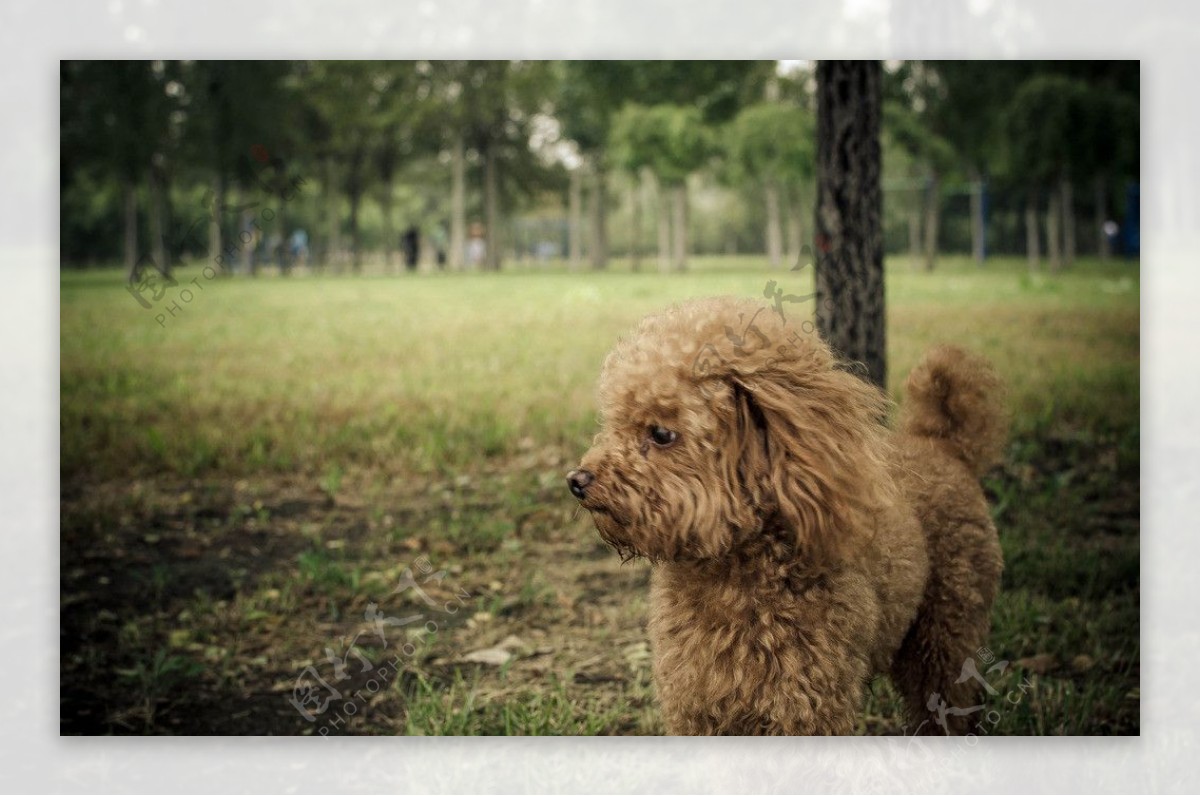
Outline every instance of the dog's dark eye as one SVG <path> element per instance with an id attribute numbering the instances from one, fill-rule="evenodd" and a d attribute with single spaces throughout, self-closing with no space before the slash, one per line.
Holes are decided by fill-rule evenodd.
<path id="1" fill-rule="evenodd" d="M 657 445 L 664 447 L 669 446 L 677 440 L 677 433 L 661 426 L 650 426 L 649 432 L 651 440 Z"/>

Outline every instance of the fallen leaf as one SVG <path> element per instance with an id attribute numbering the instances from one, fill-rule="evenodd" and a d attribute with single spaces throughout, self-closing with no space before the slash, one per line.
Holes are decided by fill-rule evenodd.
<path id="1" fill-rule="evenodd" d="M 498 647 L 473 651 L 461 657 L 461 661 L 471 663 L 478 663 L 493 666 L 501 666 L 512 660 L 514 656 L 507 650 Z"/>
<path id="2" fill-rule="evenodd" d="M 513 635 L 509 635 L 497 645 L 497 648 L 509 651 L 513 653 L 515 657 L 527 657 L 532 653 L 532 649 L 521 639 L 517 636 Z"/>
<path id="3" fill-rule="evenodd" d="M 1042 653 L 1034 656 L 1020 659 L 1015 662 L 1016 666 L 1027 670 L 1037 674 L 1045 674 L 1058 666 L 1057 660 L 1054 654 L 1050 653 Z"/>

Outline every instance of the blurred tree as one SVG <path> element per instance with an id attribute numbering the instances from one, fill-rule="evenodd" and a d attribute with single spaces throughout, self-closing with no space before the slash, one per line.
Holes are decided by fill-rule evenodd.
<path id="1" fill-rule="evenodd" d="M 898 73 L 916 104 L 915 110 L 921 123 L 931 134 L 939 137 L 950 145 L 950 164 L 961 169 L 970 182 L 970 207 L 972 255 L 981 265 L 986 255 L 986 234 L 983 201 L 986 182 L 1003 158 L 1004 117 L 1008 102 L 1019 83 L 1037 69 L 1035 62 L 930 61 L 926 62 L 906 62 Z"/>
<path id="2" fill-rule="evenodd" d="M 77 164 L 92 169 L 101 179 L 109 179 L 119 185 L 121 213 L 123 220 L 123 263 L 130 281 L 136 280 L 139 266 L 138 187 L 153 165 L 158 143 L 164 140 L 167 127 L 167 106 L 162 84 L 155 76 L 153 61 L 63 61 L 61 67 L 60 115 L 62 175 L 70 179 Z M 155 248 L 158 267 L 169 273 L 170 264 L 166 260 L 159 229 Z"/>
<path id="3" fill-rule="evenodd" d="M 421 76 L 418 63 L 409 61 L 382 61 L 371 79 L 380 96 L 379 109 L 374 119 L 373 154 L 374 171 L 378 179 L 378 198 L 383 218 L 384 266 L 391 271 L 397 239 L 394 223 L 394 202 L 397 174 L 412 158 L 423 152 L 436 152 L 436 139 L 430 118 L 433 114 L 428 91 L 420 92 Z"/>
<path id="4" fill-rule="evenodd" d="M 817 154 L 816 267 L 817 319 L 820 334 L 840 356 L 866 366 L 865 377 L 886 390 L 886 335 L 883 273 L 880 130 L 882 111 L 881 64 L 867 61 L 821 61 L 817 68 Z"/>
<path id="5" fill-rule="evenodd" d="M 500 266 L 500 237 L 498 228 L 500 217 L 498 176 L 500 153 L 509 129 L 508 81 L 509 63 L 502 61 L 470 61 L 465 94 L 467 115 L 465 120 L 469 142 L 479 154 L 483 161 L 484 220 L 485 228 L 485 267 L 490 270 L 498 270 Z"/>
<path id="6" fill-rule="evenodd" d="M 672 218 L 667 220 L 667 202 L 660 202 L 660 242 L 664 229 L 673 228 L 672 245 L 672 265 L 677 270 L 686 270 L 687 248 L 687 177 L 705 163 L 714 151 L 712 137 L 698 108 L 663 104 L 650 107 L 627 105 L 615 118 L 612 133 L 612 149 L 618 163 L 635 175 L 645 169 L 652 173 L 663 188 L 670 191 Z M 660 265 L 666 267 L 666 261 L 660 258 Z"/>
<path id="7" fill-rule="evenodd" d="M 895 121 L 899 115 L 894 103 L 920 128 L 921 136 L 932 135 L 949 144 L 951 165 L 968 179 L 970 186 L 970 226 L 973 256 L 981 263 L 985 253 L 984 196 L 988 183 L 1026 192 L 1027 249 L 1034 264 L 1038 259 L 1038 207 L 1046 196 L 1054 209 L 1045 219 L 1055 229 L 1048 242 L 1070 260 L 1075 250 L 1074 186 L 1091 181 L 1095 195 L 1097 240 L 1102 255 L 1106 244 L 1101 233 L 1106 199 L 1105 188 L 1124 158 L 1114 150 L 1137 145 L 1136 123 L 1113 124 L 1114 120 L 1130 117 L 1114 108 L 1136 106 L 1138 75 L 1136 62 L 1104 61 L 907 61 L 890 64 L 885 73 L 885 127 L 889 133 L 905 132 Z M 1071 112 L 1072 158 L 1054 175 L 1035 173 L 1022 158 L 1030 153 L 1025 145 L 1014 147 L 1011 134 L 1018 125 L 1027 145 L 1034 137 L 1043 141 L 1064 133 L 1058 110 L 1031 111 L 1014 120 L 1011 114 L 1017 90 L 1038 78 L 1056 78 L 1039 100 L 1053 106 L 1055 93 L 1064 88 L 1063 78 L 1092 90 L 1090 100 L 1070 88 L 1060 98 L 1062 104 L 1076 106 Z M 1100 104 L 1110 104 L 1106 111 L 1092 112 Z M 1108 127 L 1097 135 L 1095 124 Z M 1046 125 L 1059 126 L 1053 135 Z M 1137 174 L 1135 168 L 1121 176 Z"/>
<path id="8" fill-rule="evenodd" d="M 613 117 L 627 98 L 633 74 L 629 62 L 613 61 L 567 61 L 561 67 L 554 113 L 562 125 L 563 134 L 575 142 L 584 161 L 572 171 L 572 196 L 577 206 L 582 203 L 582 172 L 585 168 L 591 176 L 590 227 L 590 256 L 592 267 L 598 269 L 605 267 L 608 257 L 607 230 L 607 199 L 605 180 L 607 165 L 606 148 Z M 572 218 L 572 251 L 578 250 L 581 233 L 579 222 Z"/>
<path id="9" fill-rule="evenodd" d="M 450 146 L 453 175 L 452 206 L 451 257 L 453 262 L 465 222 L 465 162 L 472 152 L 482 162 L 486 268 L 493 270 L 500 268 L 503 239 L 501 234 L 507 207 L 532 193 L 555 184 L 557 176 L 536 158 L 529 145 L 532 125 L 536 117 L 549 111 L 553 88 L 552 66 L 549 62 L 527 61 L 460 61 L 433 64 L 433 86 L 440 103 L 441 129 Z"/>
<path id="10" fill-rule="evenodd" d="M 1090 166 L 1096 106 L 1092 90 L 1082 81 L 1059 74 L 1039 74 L 1029 79 L 1020 86 L 1012 99 L 1007 118 L 1012 161 L 1020 166 L 1029 187 L 1029 207 L 1036 206 L 1038 192 L 1045 191 L 1049 196 L 1047 215 L 1047 245 L 1051 271 L 1058 271 L 1063 265 L 1063 252 L 1065 248 L 1068 266 L 1074 252 L 1072 195 L 1070 189 L 1072 177 Z M 1037 267 L 1037 248 L 1031 248 L 1030 267 Z M 1031 246 L 1036 239 L 1035 231 L 1028 234 Z M 1027 213 L 1027 222 L 1035 218 Z"/>
<path id="11" fill-rule="evenodd" d="M 1109 184 L 1120 179 L 1137 179 L 1139 175 L 1139 94 L 1139 63 L 1135 61 L 1059 61 L 1042 64 L 1046 71 L 1067 76 L 1087 88 L 1087 93 L 1072 92 L 1076 128 L 1073 133 L 1075 141 L 1065 179 L 1060 180 L 1060 192 L 1062 197 L 1064 236 L 1063 246 L 1065 259 L 1070 263 L 1075 251 L 1075 218 L 1072 205 L 1072 185 L 1092 184 L 1098 251 L 1102 257 L 1108 256 L 1108 239 L 1103 224 L 1107 220 Z"/>
<path id="12" fill-rule="evenodd" d="M 425 84 L 418 90 L 427 95 L 434 133 L 440 139 L 440 146 L 448 153 L 451 170 L 450 224 L 448 262 L 451 269 L 463 269 L 466 265 L 467 204 L 466 191 L 467 139 L 467 102 L 464 96 L 468 86 L 471 61 L 428 61 L 417 65 Z"/>
<path id="13" fill-rule="evenodd" d="M 280 125 L 289 110 L 288 94 L 283 90 L 283 78 L 291 69 L 290 63 L 274 61 L 196 61 L 187 63 L 184 78 L 192 103 L 189 130 L 198 159 L 206 164 L 211 183 L 208 194 L 209 228 L 209 256 L 227 268 L 234 266 L 239 257 L 252 269 L 256 222 L 254 208 L 262 204 L 252 195 L 263 186 L 259 174 L 263 166 L 253 155 L 264 151 L 278 155 L 288 148 L 289 125 Z M 230 185 L 237 187 L 239 196 L 235 204 L 227 201 Z M 225 236 L 225 228 L 231 229 L 233 235 Z"/>
<path id="14" fill-rule="evenodd" d="M 593 175 L 592 228 L 592 267 L 602 268 L 607 260 L 606 205 L 604 175 L 608 166 L 608 146 L 614 140 L 613 125 L 617 115 L 627 103 L 645 106 L 666 105 L 687 106 L 698 112 L 700 122 L 711 125 L 726 122 L 744 105 L 761 99 L 765 83 L 775 68 L 775 61 L 574 61 L 564 64 L 555 112 L 563 127 L 564 135 L 576 142 Z M 686 196 L 680 205 L 679 190 L 672 189 L 676 217 L 686 210 Z"/>
<path id="15" fill-rule="evenodd" d="M 394 214 L 395 179 L 405 157 L 412 153 L 413 139 L 402 127 L 405 117 L 392 115 L 391 99 L 400 97 L 401 93 L 391 83 L 393 75 L 382 75 L 380 79 L 390 83 L 383 91 L 387 115 L 378 133 L 372 154 L 374 170 L 377 177 L 377 197 L 382 215 L 383 254 L 385 271 L 392 272 L 397 241 Z"/>
<path id="16" fill-rule="evenodd" d="M 728 155 L 736 174 L 762 187 L 767 213 L 766 246 L 771 266 L 778 267 L 783 261 L 783 226 L 781 220 L 780 189 L 809 180 L 815 172 L 815 122 L 811 114 L 796 106 L 767 102 L 747 107 L 732 121 L 726 131 L 725 142 Z"/>
<path id="17" fill-rule="evenodd" d="M 307 96 L 331 133 L 328 148 L 330 155 L 329 164 L 337 173 L 331 174 L 325 189 L 332 191 L 336 184 L 348 199 L 352 267 L 356 272 L 361 269 L 362 257 L 361 231 L 359 222 L 361 202 L 377 173 L 371 162 L 381 136 L 381 125 L 386 125 L 389 120 L 384 114 L 384 94 L 390 82 L 380 62 L 362 61 L 321 61 L 313 63 L 306 82 Z"/>
<path id="18" fill-rule="evenodd" d="M 921 169 L 926 185 L 924 192 L 924 225 L 925 233 L 924 252 L 925 270 L 932 271 L 936 262 L 940 221 L 942 180 L 955 166 L 957 155 L 949 141 L 934 132 L 914 109 L 897 101 L 890 101 L 885 104 L 883 113 L 884 123 L 892 140 L 904 150 Z"/>

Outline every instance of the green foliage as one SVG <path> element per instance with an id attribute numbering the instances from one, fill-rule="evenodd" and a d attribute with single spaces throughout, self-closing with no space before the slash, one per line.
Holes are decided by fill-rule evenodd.
<path id="1" fill-rule="evenodd" d="M 1019 185 L 1040 184 L 1066 175 L 1081 182 L 1099 175 L 1136 177 L 1138 159 L 1138 64 L 1125 61 L 1028 61 L 1010 62 L 964 61 L 904 61 L 885 72 L 885 133 L 912 155 L 945 171 L 951 165 Z"/>
<path id="2" fill-rule="evenodd" d="M 812 114 L 798 107 L 779 103 L 761 103 L 746 108 L 729 124 L 725 132 L 726 150 L 735 175 L 754 180 L 773 179 L 780 181 L 806 181 L 813 178 L 815 171 L 815 120 Z"/>
<path id="3" fill-rule="evenodd" d="M 648 107 L 629 104 L 618 113 L 614 121 L 611 145 L 615 159 L 622 167 L 632 172 L 648 169 L 662 182 L 669 185 L 681 183 L 692 173 L 701 167 L 715 151 L 713 136 L 703 124 L 702 114 L 697 108 L 662 104 Z"/>
<path id="4" fill-rule="evenodd" d="M 650 106 L 662 104 L 688 106 L 697 109 L 705 124 L 720 124 L 733 117 L 743 105 L 761 96 L 764 84 L 774 69 L 773 61 L 570 61 L 563 63 L 555 112 L 563 124 L 565 135 L 574 140 L 585 153 L 594 153 L 608 145 L 615 116 L 629 103 Z"/>
<path id="5" fill-rule="evenodd" d="M 795 135 L 810 98 L 811 72 L 778 73 L 774 61 L 462 61 L 151 61 L 131 62 L 65 61 L 61 67 L 60 244 L 68 263 L 104 263 L 119 259 L 124 228 L 136 221 L 138 251 L 150 252 L 153 214 L 149 175 L 157 175 L 173 260 L 206 253 L 213 188 L 224 186 L 227 207 L 270 205 L 280 216 L 266 236 L 303 226 L 309 232 L 314 263 L 324 262 L 328 239 L 356 229 L 359 248 L 376 249 L 393 230 L 385 221 L 444 228 L 450 214 L 450 148 L 462 140 L 467 172 L 466 216 L 480 217 L 483 161 L 495 162 L 500 223 L 530 208 L 543 218 L 562 217 L 566 178 L 561 145 L 568 142 L 603 174 L 608 161 L 630 170 L 650 169 L 672 183 L 716 163 L 714 149 L 728 154 L 706 190 L 692 196 L 695 208 L 716 207 L 727 184 L 779 173 L 794 184 L 809 180 L 811 134 Z M 974 62 L 906 61 L 890 63 L 884 73 L 885 147 L 904 156 L 906 180 L 930 171 L 946 176 L 984 177 L 1022 189 L 1066 176 L 1078 182 L 1136 178 L 1138 166 L 1138 68 L 1136 62 Z M 759 245 L 756 218 L 722 232 L 715 246 Z M 302 197 L 282 208 L 277 197 L 296 176 L 307 180 Z M 221 215 L 225 242 L 237 232 L 235 213 Z M 127 217 L 128 186 L 133 188 L 132 219 Z M 268 162 L 255 160 L 256 146 L 267 150 Z M 774 106 L 762 102 L 766 94 L 783 98 Z M 610 228 L 613 241 L 633 237 Z"/>
<path id="6" fill-rule="evenodd" d="M 918 163 L 938 174 L 945 174 L 954 168 L 958 161 L 958 153 L 948 140 L 934 132 L 923 117 L 911 109 L 896 101 L 888 101 L 884 107 L 884 128 L 892 140 L 896 144 Z"/>
<path id="7" fill-rule="evenodd" d="M 1079 137 L 1089 137 L 1093 107 L 1090 89 L 1082 81 L 1059 75 L 1039 75 L 1030 79 L 1019 88 L 1012 100 L 1007 117 L 1008 138 L 1012 161 L 1034 182 L 1047 183 L 1077 171 L 1081 167 Z"/>

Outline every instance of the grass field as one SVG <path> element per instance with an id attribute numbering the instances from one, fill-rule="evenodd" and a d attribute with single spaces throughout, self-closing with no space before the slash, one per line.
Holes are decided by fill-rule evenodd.
<path id="1" fill-rule="evenodd" d="M 115 270 L 64 273 L 61 282 L 61 725 L 63 733 L 422 734 L 661 733 L 644 629 L 648 567 L 637 561 L 622 566 L 576 509 L 561 477 L 586 449 L 596 428 L 593 396 L 599 364 L 613 341 L 643 315 L 683 297 L 726 293 L 760 297 L 767 278 L 796 295 L 811 291 L 811 270 L 773 273 L 755 258 L 711 258 L 684 275 L 513 270 L 496 274 L 206 279 L 197 266 L 178 271 L 179 285 L 150 310 L 138 305 Z M 1127 734 L 1139 731 L 1139 276 L 1136 262 L 1082 262 L 1058 276 L 1026 274 L 1023 262 L 993 260 L 984 268 L 949 258 L 932 274 L 916 272 L 902 259 L 888 263 L 889 363 L 893 395 L 922 351 L 936 341 L 956 341 L 990 356 L 1009 385 L 1016 422 L 1005 463 L 986 476 L 1007 562 L 989 650 L 1005 665 L 988 676 L 994 688 L 980 731 L 992 734 Z M 871 734 L 904 731 L 889 684 L 876 681 L 860 729 Z M 793 305 L 797 322 L 812 308 Z"/>

